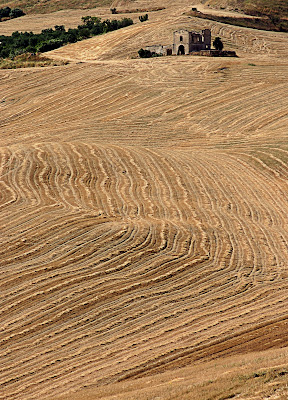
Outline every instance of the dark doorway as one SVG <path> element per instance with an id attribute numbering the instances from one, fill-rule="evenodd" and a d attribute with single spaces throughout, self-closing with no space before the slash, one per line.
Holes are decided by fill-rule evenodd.
<path id="1" fill-rule="evenodd" d="M 185 53 L 185 49 L 183 45 L 180 45 L 178 49 L 178 53 L 176 54 L 180 55 L 184 55 Z"/>

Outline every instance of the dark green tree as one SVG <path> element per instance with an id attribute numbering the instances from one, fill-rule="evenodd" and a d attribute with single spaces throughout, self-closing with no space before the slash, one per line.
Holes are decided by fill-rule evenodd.
<path id="1" fill-rule="evenodd" d="M 220 37 L 216 37 L 213 42 L 213 45 L 216 50 L 222 51 L 223 47 L 224 47 Z"/>
<path id="2" fill-rule="evenodd" d="M 9 7 L 3 7 L 5 8 L 1 8 L 0 11 L 0 19 L 3 18 L 9 18 L 9 16 L 11 12 L 11 8 Z"/>
<path id="3" fill-rule="evenodd" d="M 10 12 L 9 16 L 11 19 L 20 17 L 25 15 L 25 14 L 21 9 L 17 8 L 13 9 Z"/>
<path id="4" fill-rule="evenodd" d="M 142 16 L 139 16 L 140 23 L 141 22 L 143 22 L 148 20 L 148 14 L 146 14 Z"/>
<path id="5" fill-rule="evenodd" d="M 148 58 L 152 57 L 152 54 L 150 50 L 144 50 L 142 47 L 138 52 L 140 58 Z"/>

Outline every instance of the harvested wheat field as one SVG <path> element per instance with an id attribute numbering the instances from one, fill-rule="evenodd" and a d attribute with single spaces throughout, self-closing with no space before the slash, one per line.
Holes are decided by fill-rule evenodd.
<path id="1" fill-rule="evenodd" d="M 288 34 L 253 30 L 188 17 L 184 14 L 189 8 L 168 2 L 165 9 L 152 13 L 146 23 L 137 22 L 138 14 L 131 14 L 137 24 L 46 53 L 56 59 L 70 60 L 70 64 L 63 66 L 0 71 L 0 125 L 1 129 L 0 170 L 1 271 L 0 400 L 97 399 L 198 399 L 287 399 L 288 355 L 288 233 L 287 225 L 288 162 Z M 236 50 L 240 58 L 215 58 L 186 56 L 137 59 L 137 51 L 146 44 L 171 43 L 173 29 L 183 28 L 200 29 L 211 27 L 213 36 L 222 36 L 225 48 Z M 39 29 L 39 16 L 30 15 L 27 23 Z M 58 13 L 42 17 L 53 25 Z M 13 28 L 18 21 L 0 23 Z"/>

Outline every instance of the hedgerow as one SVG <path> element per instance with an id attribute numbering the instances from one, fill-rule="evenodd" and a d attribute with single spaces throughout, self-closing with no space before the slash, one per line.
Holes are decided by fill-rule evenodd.
<path id="1" fill-rule="evenodd" d="M 13 59 L 16 55 L 27 53 L 40 53 L 56 49 L 68 43 L 73 43 L 97 35 L 122 28 L 134 24 L 131 18 L 125 18 L 121 20 L 107 20 L 101 21 L 101 19 L 97 17 L 85 16 L 87 17 L 82 17 L 82 24 L 75 28 L 66 30 L 63 25 L 57 25 L 53 28 L 45 29 L 40 33 L 36 34 L 32 32 L 15 32 L 10 36 L 0 35 L 0 58 L 9 58 Z"/>
<path id="2" fill-rule="evenodd" d="M 3 20 L 12 19 L 20 17 L 25 15 L 25 14 L 21 9 L 17 8 L 11 9 L 11 8 L 7 6 L 8 7 L 0 8 L 0 22 Z"/>

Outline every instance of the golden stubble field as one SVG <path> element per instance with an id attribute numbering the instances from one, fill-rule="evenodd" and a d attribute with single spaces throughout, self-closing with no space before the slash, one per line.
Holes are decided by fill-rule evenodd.
<path id="1" fill-rule="evenodd" d="M 213 34 L 222 36 L 226 48 L 236 49 L 239 59 L 215 59 L 184 56 L 144 60 L 136 59 L 138 49 L 147 43 L 171 43 L 173 30 L 181 27 L 202 28 L 206 22 L 184 16 L 185 7 L 167 3 L 167 9 L 152 13 L 149 21 L 53 51 L 50 56 L 71 60 L 68 66 L 0 71 L 1 185 L 0 221 L 1 225 L 0 271 L 1 275 L 0 398 L 7 400 L 50 399 L 63 395 L 68 399 L 109 398 L 130 399 L 220 399 L 234 394 L 246 399 L 280 398 L 287 396 L 287 361 L 288 306 L 287 201 L 288 35 L 251 30 L 208 22 Z M 40 29 L 38 15 L 24 17 L 21 23 L 25 30 Z M 0 24 L 1 33 L 17 29 L 18 20 Z M 58 14 L 40 16 L 52 25 L 59 24 Z"/>

